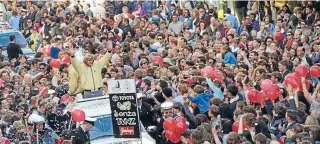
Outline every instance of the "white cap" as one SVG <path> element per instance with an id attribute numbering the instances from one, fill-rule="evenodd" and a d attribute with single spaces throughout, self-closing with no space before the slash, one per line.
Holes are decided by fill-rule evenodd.
<path id="1" fill-rule="evenodd" d="M 22 8 L 21 11 L 23 12 L 27 12 L 27 10 Z"/>
<path id="2" fill-rule="evenodd" d="M 54 97 L 53 100 L 56 104 L 59 104 L 60 98 L 56 97 Z"/>
<path id="3" fill-rule="evenodd" d="M 170 58 L 164 58 L 163 61 L 165 63 L 169 63 L 167 64 L 173 65 L 171 62 Z"/>
<path id="4" fill-rule="evenodd" d="M 95 118 L 87 117 L 86 116 L 85 121 L 89 121 L 94 122 L 98 119 Z"/>
<path id="5" fill-rule="evenodd" d="M 45 123 L 45 121 L 44 117 L 41 116 L 36 113 L 33 113 L 29 116 L 28 121 L 30 123 Z"/>
<path id="6" fill-rule="evenodd" d="M 49 91 L 48 89 L 48 94 L 50 94 L 50 95 L 55 93 L 55 90 L 50 89 Z"/>
<path id="7" fill-rule="evenodd" d="M 97 119 L 96 118 L 86 117 L 84 121 L 93 125 L 96 125 L 93 123 L 95 123 Z"/>
<path id="8" fill-rule="evenodd" d="M 138 99 L 144 96 L 142 95 L 144 94 L 140 93 L 135 94 L 137 95 L 137 99 Z"/>
<path id="9" fill-rule="evenodd" d="M 173 103 L 171 102 L 165 102 L 161 104 L 161 108 L 165 110 L 171 109 L 173 105 Z"/>

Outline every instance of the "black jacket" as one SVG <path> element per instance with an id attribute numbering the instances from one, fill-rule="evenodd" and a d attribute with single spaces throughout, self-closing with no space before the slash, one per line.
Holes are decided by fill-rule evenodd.
<path id="1" fill-rule="evenodd" d="M 73 136 L 74 136 L 73 139 L 72 144 L 90 144 L 90 140 L 89 133 L 84 131 L 81 127 L 78 127 L 75 132 Z"/>
<path id="2" fill-rule="evenodd" d="M 45 24 L 44 26 L 44 30 L 45 38 L 49 38 L 47 39 L 51 38 L 51 34 L 49 32 L 51 28 L 51 24 Z"/>
<path id="3" fill-rule="evenodd" d="M 313 14 L 309 15 L 311 16 L 306 16 L 306 23 L 308 26 L 312 26 L 312 24 L 313 24 L 315 19 L 315 15 Z"/>
<path id="4" fill-rule="evenodd" d="M 290 17 L 289 23 L 292 28 L 296 28 L 296 26 L 297 26 L 299 21 L 297 17 L 296 17 L 293 13 Z"/>
<path id="5" fill-rule="evenodd" d="M 9 45 L 7 47 L 7 51 L 8 57 L 10 61 L 15 58 L 17 59 L 19 58 L 19 54 L 23 54 L 23 53 L 19 45 L 15 43 L 9 43 Z"/>

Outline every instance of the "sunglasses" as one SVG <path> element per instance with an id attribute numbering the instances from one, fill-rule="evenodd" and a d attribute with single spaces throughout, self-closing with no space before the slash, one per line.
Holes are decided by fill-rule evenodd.
<path id="1" fill-rule="evenodd" d="M 164 114 L 170 114 L 168 113 L 172 114 L 174 112 L 170 111 L 165 111 Z"/>

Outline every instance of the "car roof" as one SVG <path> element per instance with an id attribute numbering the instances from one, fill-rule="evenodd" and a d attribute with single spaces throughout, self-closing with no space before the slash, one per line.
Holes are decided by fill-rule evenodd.
<path id="1" fill-rule="evenodd" d="M 20 31 L 16 30 L 10 26 L 7 22 L 1 21 L 0 22 L 0 34 L 5 33 L 19 32 Z"/>
<path id="2" fill-rule="evenodd" d="M 0 28 L 0 34 L 9 33 L 13 33 L 20 32 L 16 30 L 11 28 L 12 29 L 2 30 Z"/>

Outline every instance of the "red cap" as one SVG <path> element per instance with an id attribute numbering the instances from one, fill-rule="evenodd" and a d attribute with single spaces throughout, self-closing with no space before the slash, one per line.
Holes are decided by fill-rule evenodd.
<path id="1" fill-rule="evenodd" d="M 60 99 L 60 104 L 65 102 L 65 101 L 69 100 L 70 96 L 68 94 L 64 94 Z"/>
<path id="2" fill-rule="evenodd" d="M 162 68 L 163 64 L 163 58 L 162 58 L 159 56 L 154 56 L 152 59 L 153 64 L 154 63 L 158 63 Z"/>

